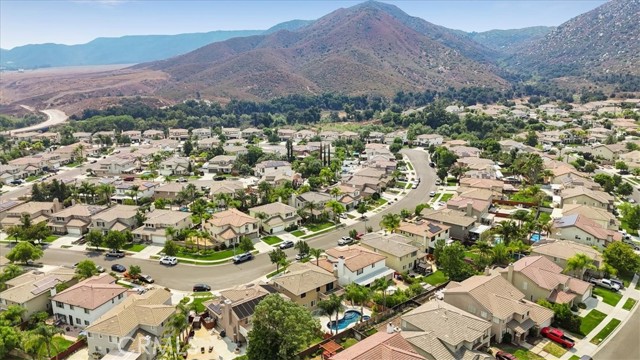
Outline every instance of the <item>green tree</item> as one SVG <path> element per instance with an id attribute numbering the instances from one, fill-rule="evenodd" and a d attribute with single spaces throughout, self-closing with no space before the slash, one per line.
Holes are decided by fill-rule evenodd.
<path id="1" fill-rule="evenodd" d="M 15 327 L 10 326 L 0 325 L 0 358 L 2 359 L 7 358 L 10 351 L 18 347 L 19 347 L 21 338 L 19 330 Z"/>
<path id="2" fill-rule="evenodd" d="M 633 274 L 640 271 L 640 255 L 636 254 L 631 246 L 620 241 L 616 241 L 608 245 L 603 252 L 604 261 L 620 273 L 625 274 Z"/>
<path id="3" fill-rule="evenodd" d="M 241 251 L 244 252 L 248 252 L 254 249 L 254 245 L 252 240 L 247 237 L 242 237 L 239 242 L 238 246 Z"/>
<path id="4" fill-rule="evenodd" d="M 310 247 L 306 241 L 300 240 L 294 245 L 294 249 L 299 250 L 297 251 L 301 254 L 309 254 L 310 248 Z"/>
<path id="5" fill-rule="evenodd" d="M 465 261 L 465 247 L 456 241 L 452 244 L 444 247 L 439 258 L 439 269 L 450 279 L 454 281 L 462 281 L 473 275 L 474 271 L 470 264 Z"/>
<path id="6" fill-rule="evenodd" d="M 573 272 L 574 273 L 579 274 L 579 278 L 583 278 L 585 271 L 590 269 L 593 270 L 597 270 L 597 267 L 593 264 L 593 260 L 586 255 L 582 253 L 578 253 L 572 257 L 567 260 L 567 264 L 565 267 L 564 272 L 569 273 Z"/>
<path id="7" fill-rule="evenodd" d="M 354 283 L 352 283 L 346 286 L 345 293 L 345 298 L 353 303 L 351 305 L 358 304 L 361 306 L 361 314 L 364 314 L 363 309 L 364 305 L 371 297 L 371 289 Z M 362 316 L 359 320 L 362 321 Z"/>
<path id="8" fill-rule="evenodd" d="M 47 352 L 47 356 L 50 358 L 52 356 L 51 349 L 52 345 L 55 348 L 55 344 L 53 341 L 54 338 L 65 332 L 62 329 L 54 326 L 42 323 L 38 325 L 35 329 L 31 330 L 31 333 L 41 338 L 43 343 L 46 348 Z M 56 353 L 58 349 L 56 349 Z"/>
<path id="9" fill-rule="evenodd" d="M 316 260 L 316 266 L 319 266 L 319 259 L 323 252 L 323 250 L 322 249 L 310 248 L 309 250 L 309 254 L 310 256 L 315 258 Z"/>
<path id="10" fill-rule="evenodd" d="M 167 240 L 165 243 L 163 250 L 164 254 L 168 256 L 176 256 L 181 248 L 172 240 Z"/>
<path id="11" fill-rule="evenodd" d="M 131 277 L 131 278 L 135 279 L 139 277 L 139 276 L 142 272 L 140 266 L 136 265 L 131 265 L 129 268 L 128 273 Z"/>
<path id="12" fill-rule="evenodd" d="M 387 289 L 394 284 L 392 280 L 385 277 L 386 278 L 379 278 L 375 280 L 374 281 L 371 287 L 376 291 L 381 291 L 383 299 L 383 305 L 386 310 L 387 304 Z"/>
<path id="13" fill-rule="evenodd" d="M 510 259 L 510 255 L 509 250 L 505 244 L 501 242 L 502 243 L 495 244 L 492 249 L 492 262 L 496 264 L 500 264 L 505 265 L 509 263 Z"/>
<path id="14" fill-rule="evenodd" d="M 126 239 L 123 233 L 116 231 L 109 231 L 106 236 L 104 241 L 107 247 L 113 251 L 117 251 L 121 249 L 124 245 L 126 243 Z"/>
<path id="15" fill-rule="evenodd" d="M 633 186 L 627 182 L 622 182 L 617 188 L 617 193 L 622 196 L 628 196 L 632 194 L 633 192 Z"/>
<path id="16" fill-rule="evenodd" d="M 619 209 L 622 216 L 622 221 L 626 223 L 628 227 L 632 230 L 636 230 L 640 229 L 640 205 L 633 205 L 629 203 L 625 202 L 620 205 Z"/>
<path id="17" fill-rule="evenodd" d="M 0 291 L 3 291 L 5 288 L 5 283 L 10 280 L 20 275 L 24 272 L 22 268 L 14 264 L 9 264 L 4 267 L 4 268 L 0 274 Z"/>
<path id="18" fill-rule="evenodd" d="M 615 164 L 615 168 L 618 170 L 622 170 L 627 171 L 629 168 L 627 164 L 623 161 L 616 161 Z"/>
<path id="19" fill-rule="evenodd" d="M 249 333 L 247 357 L 252 360 L 288 360 L 296 357 L 297 352 L 311 344 L 312 340 L 320 335 L 320 326 L 318 320 L 312 316 L 308 310 L 293 302 L 284 300 L 279 294 L 272 294 L 264 298 L 256 307 L 253 316 L 252 329 Z"/>
<path id="20" fill-rule="evenodd" d="M 338 201 L 333 199 L 329 201 L 328 201 L 325 206 L 332 211 L 333 215 L 333 219 L 335 223 L 338 223 L 338 216 L 346 211 L 346 209 L 344 205 Z"/>
<path id="21" fill-rule="evenodd" d="M 539 154 L 535 153 L 522 153 L 517 156 L 512 165 L 511 169 L 514 173 L 522 175 L 526 180 L 529 185 L 535 185 L 539 180 L 540 175 L 544 168 L 544 163 L 542 159 Z"/>
<path id="22" fill-rule="evenodd" d="M 367 211 L 367 207 L 365 203 L 364 202 L 361 202 L 358 204 L 357 211 L 362 217 Z"/>
<path id="23" fill-rule="evenodd" d="M 283 250 L 279 248 L 276 248 L 269 252 L 269 256 L 271 263 L 276 265 L 276 272 L 279 272 L 279 268 L 282 261 L 286 259 L 286 254 Z"/>
<path id="24" fill-rule="evenodd" d="M 601 173 L 594 175 L 593 180 L 597 183 L 602 186 L 604 191 L 607 192 L 612 192 L 614 189 L 614 182 L 612 177 L 604 173 Z"/>
<path id="25" fill-rule="evenodd" d="M 76 277 L 80 279 L 86 279 L 98 274 L 99 273 L 96 265 L 93 261 L 89 260 L 83 260 L 78 263 L 75 269 Z"/>
<path id="26" fill-rule="evenodd" d="M 34 245 L 28 242 L 21 242 L 16 244 L 14 248 L 5 256 L 11 262 L 22 262 L 26 264 L 29 261 L 40 259 L 43 255 L 43 251 L 41 248 Z"/>
<path id="27" fill-rule="evenodd" d="M 538 137 L 535 131 L 529 131 L 527 134 L 525 141 L 525 143 L 526 145 L 534 147 L 538 145 Z"/>
<path id="28" fill-rule="evenodd" d="M 101 246 L 104 240 L 104 237 L 103 232 L 97 229 L 92 229 L 85 235 L 85 239 L 88 245 L 93 246 L 97 249 Z"/>
<path id="29" fill-rule="evenodd" d="M 383 215 L 382 221 L 380 222 L 380 226 L 391 233 L 395 232 L 395 230 L 399 228 L 401 220 L 400 216 L 397 214 L 388 213 L 388 214 Z"/>
<path id="30" fill-rule="evenodd" d="M 4 311 L 0 312 L 0 326 L 16 326 L 20 324 L 23 320 L 22 318 L 27 311 L 27 309 L 19 305 L 9 305 Z"/>
<path id="31" fill-rule="evenodd" d="M 336 335 L 339 331 L 337 325 L 339 314 L 344 308 L 342 301 L 342 296 L 339 296 L 334 293 L 332 293 L 328 299 L 322 300 L 318 302 L 318 307 L 323 314 L 327 315 L 331 319 L 332 314 L 335 314 L 335 325 Z"/>

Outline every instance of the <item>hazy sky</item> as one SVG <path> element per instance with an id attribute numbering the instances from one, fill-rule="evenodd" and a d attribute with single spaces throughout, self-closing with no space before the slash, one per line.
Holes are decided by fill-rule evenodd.
<path id="1" fill-rule="evenodd" d="M 84 43 L 98 37 L 114 37 L 126 35 L 161 34 L 172 34 L 221 30 L 243 30 L 266 29 L 278 23 L 294 19 L 317 19 L 338 8 L 351 6 L 362 1 L 328 0 L 253 1 L 191 0 L 172 1 L 136 0 L 0 0 L 0 47 L 7 49 L 31 43 L 51 43 L 74 44 Z M 575 16 L 588 11 L 606 2 L 602 0 L 504 0 L 500 1 L 478 0 L 416 0 L 392 1 L 384 1 L 393 3 L 409 14 L 446 27 L 468 31 L 483 31 L 493 29 L 509 29 L 540 25 L 558 25 Z"/>

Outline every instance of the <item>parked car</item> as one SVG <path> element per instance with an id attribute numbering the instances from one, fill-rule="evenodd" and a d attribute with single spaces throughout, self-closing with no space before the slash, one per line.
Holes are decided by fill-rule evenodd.
<path id="1" fill-rule="evenodd" d="M 126 271 L 126 267 L 124 265 L 118 264 L 114 264 L 111 266 L 111 270 L 115 272 L 124 273 Z"/>
<path id="2" fill-rule="evenodd" d="M 342 213 L 338 214 L 338 217 L 342 219 L 347 219 L 348 216 L 346 214 Z"/>
<path id="3" fill-rule="evenodd" d="M 429 196 L 431 197 L 435 197 L 436 193 L 435 191 L 430 191 Z"/>
<path id="4" fill-rule="evenodd" d="M 138 276 L 138 278 L 140 281 L 145 283 L 150 284 L 154 283 L 154 279 L 150 276 L 145 274 L 142 274 Z"/>
<path id="5" fill-rule="evenodd" d="M 125 257 L 125 253 L 121 251 L 110 251 L 105 254 L 105 257 L 110 258 L 110 257 L 115 258 L 123 258 Z"/>
<path id="6" fill-rule="evenodd" d="M 620 290 L 620 286 L 619 285 L 614 283 L 609 279 L 600 279 L 592 278 L 591 277 L 590 282 L 598 286 L 614 291 L 618 291 Z"/>
<path id="7" fill-rule="evenodd" d="M 295 260 L 298 260 L 299 261 L 308 257 L 309 257 L 309 254 L 305 253 L 300 253 L 296 255 Z"/>
<path id="8" fill-rule="evenodd" d="M 253 259 L 253 254 L 250 252 L 245 252 L 247 253 L 240 254 L 233 257 L 233 260 L 234 264 L 239 264 Z"/>
<path id="9" fill-rule="evenodd" d="M 620 290 L 623 290 L 625 288 L 624 283 L 622 280 L 616 278 L 612 278 L 608 280 L 613 284 L 617 284 L 618 285 Z"/>
<path id="10" fill-rule="evenodd" d="M 347 245 L 353 243 L 353 239 L 352 238 L 348 236 L 345 236 L 338 240 L 338 245 L 341 246 Z"/>
<path id="11" fill-rule="evenodd" d="M 504 351 L 498 351 L 495 355 L 496 359 L 499 360 L 517 360 L 517 358 L 513 355 Z"/>
<path id="12" fill-rule="evenodd" d="M 160 264 L 165 265 L 171 265 L 169 266 L 177 265 L 178 261 L 176 257 L 168 256 L 164 256 L 160 258 Z"/>
<path id="13" fill-rule="evenodd" d="M 97 265 L 96 268 L 99 273 L 103 273 L 107 270 L 105 268 L 100 265 Z"/>
<path id="14" fill-rule="evenodd" d="M 434 162 L 430 162 L 429 165 L 430 167 L 435 168 L 435 166 L 436 166 Z"/>
<path id="15" fill-rule="evenodd" d="M 364 235 L 363 233 L 359 233 L 357 234 L 356 234 L 355 238 L 356 240 L 360 240 Z"/>
<path id="16" fill-rule="evenodd" d="M 193 286 L 193 292 L 203 292 L 210 291 L 211 289 L 210 285 L 199 283 Z"/>
<path id="17" fill-rule="evenodd" d="M 568 348 L 573 348 L 575 344 L 574 340 L 566 336 L 561 330 L 549 327 L 544 327 L 541 331 L 541 335 L 557 343 L 565 348 L 570 349 Z"/>
<path id="18" fill-rule="evenodd" d="M 179 178 L 175 181 L 181 183 L 187 182 L 187 179 L 186 179 L 182 177 Z"/>
<path id="19" fill-rule="evenodd" d="M 284 240 L 279 246 L 282 250 L 294 247 L 294 242 L 290 240 Z"/>

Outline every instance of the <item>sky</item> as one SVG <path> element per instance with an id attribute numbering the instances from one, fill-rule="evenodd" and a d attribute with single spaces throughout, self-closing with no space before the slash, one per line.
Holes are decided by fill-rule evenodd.
<path id="1" fill-rule="evenodd" d="M 249 0 L 76 0 L 0 0 L 0 48 L 7 49 L 27 44 L 47 43 L 74 44 L 86 43 L 98 37 L 115 37 L 128 35 L 174 34 L 223 30 L 262 30 L 282 22 L 294 19 L 317 19 L 339 8 L 352 6 L 363 1 L 329 0 L 291 0 L 287 1 Z M 399 1 L 387 0 L 409 14 L 446 27 L 468 31 L 484 31 L 494 29 L 510 29 L 541 25 L 555 26 L 607 2 L 603 0 L 410 0 Z"/>

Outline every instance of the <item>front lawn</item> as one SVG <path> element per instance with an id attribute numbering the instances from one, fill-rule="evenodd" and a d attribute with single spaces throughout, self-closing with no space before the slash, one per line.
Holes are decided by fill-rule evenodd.
<path id="1" fill-rule="evenodd" d="M 204 252 L 199 254 L 197 253 L 192 253 L 182 250 L 178 252 L 177 257 L 192 259 L 197 260 L 220 260 L 230 258 L 234 255 L 234 251 L 232 248 L 230 249 L 214 252 Z M 238 249 L 236 253 L 240 253 L 242 251 Z"/>
<path id="2" fill-rule="evenodd" d="M 582 320 L 581 324 L 580 329 L 581 334 L 586 336 L 606 318 L 606 314 L 594 309 L 587 314 Z"/>
<path id="3" fill-rule="evenodd" d="M 509 353 L 513 354 L 518 360 L 544 360 L 544 358 L 524 348 L 520 347 L 510 344 L 499 344 L 498 347 L 502 350 Z"/>
<path id="4" fill-rule="evenodd" d="M 451 199 L 454 195 L 455 194 L 449 193 L 444 193 L 440 199 L 439 201 L 444 202 L 446 202 Z"/>
<path id="5" fill-rule="evenodd" d="M 58 239 L 61 236 L 54 235 L 50 235 L 44 239 L 43 242 L 50 243 L 51 243 Z"/>
<path id="6" fill-rule="evenodd" d="M 553 342 L 549 342 L 548 344 L 543 347 L 543 351 L 545 351 L 550 354 L 558 358 L 562 357 L 567 351 L 566 349 L 559 345 Z"/>
<path id="7" fill-rule="evenodd" d="M 622 295 L 616 292 L 611 291 L 600 287 L 595 287 L 593 291 L 594 294 L 603 298 L 604 303 L 608 304 L 615 307 L 622 297 Z"/>
<path id="8" fill-rule="evenodd" d="M 620 320 L 616 319 L 612 319 L 590 342 L 596 345 L 599 345 L 621 322 Z"/>
<path id="9" fill-rule="evenodd" d="M 411 163 L 410 162 L 406 162 L 406 165 L 409 170 L 413 170 L 413 167 Z"/>
<path id="10" fill-rule="evenodd" d="M 283 241 L 282 239 L 276 236 L 267 236 L 262 238 L 262 241 L 268 244 L 269 245 L 274 245 L 279 243 Z"/>
<path id="11" fill-rule="evenodd" d="M 629 298 L 628 298 L 623 306 L 623 309 L 626 310 L 631 310 L 636 303 L 637 301 L 633 299 Z"/>
<path id="12" fill-rule="evenodd" d="M 287 269 L 284 267 L 280 267 L 279 269 L 270 273 L 265 276 L 268 278 L 272 278 L 272 277 L 281 273 L 285 271 Z"/>
<path id="13" fill-rule="evenodd" d="M 293 235 L 299 237 L 305 235 L 305 231 L 301 230 L 296 230 L 290 233 Z"/>
<path id="14" fill-rule="evenodd" d="M 124 245 L 122 249 L 127 251 L 134 252 L 139 252 L 148 246 L 146 244 L 128 243 Z"/>
<path id="15" fill-rule="evenodd" d="M 407 184 L 406 182 L 396 182 L 396 183 L 395 187 L 398 188 L 402 189 L 406 188 Z"/>
<path id="16" fill-rule="evenodd" d="M 327 221 L 327 222 L 311 224 L 305 226 L 309 231 L 314 232 L 320 231 L 326 229 L 335 225 L 334 223 Z"/>
<path id="17" fill-rule="evenodd" d="M 441 271 L 439 270 L 428 276 L 424 277 L 422 277 L 422 281 L 434 286 L 444 283 L 448 281 L 448 277 Z"/>

